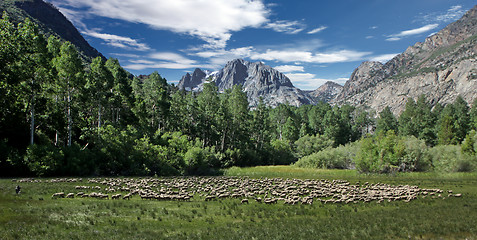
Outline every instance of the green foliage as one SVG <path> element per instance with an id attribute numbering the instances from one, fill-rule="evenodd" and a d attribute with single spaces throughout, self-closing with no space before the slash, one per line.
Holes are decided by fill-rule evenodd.
<path id="1" fill-rule="evenodd" d="M 469 132 L 466 137 L 462 143 L 461 148 L 461 150 L 463 154 L 467 154 L 473 156 L 475 156 L 477 153 L 477 134 L 475 130 L 473 130 Z"/>
<path id="2" fill-rule="evenodd" d="M 357 153 L 355 161 L 356 167 L 360 172 L 365 172 L 386 173 L 400 171 L 422 171 L 427 169 L 430 163 L 426 152 L 427 148 L 425 142 L 412 136 L 408 137 L 400 137 L 395 135 L 394 131 L 391 130 L 386 133 L 380 132 L 375 136 L 362 139 L 359 144 L 359 149 Z"/>
<path id="3" fill-rule="evenodd" d="M 211 148 L 191 147 L 185 154 L 184 158 L 186 166 L 185 171 L 186 175 L 214 175 L 214 170 L 217 166 L 217 160 L 216 156 Z"/>
<path id="4" fill-rule="evenodd" d="M 271 157 L 272 157 L 270 164 L 275 165 L 283 165 L 292 163 L 296 160 L 294 156 L 293 151 L 289 143 L 289 142 L 282 140 L 277 139 L 271 141 L 270 146 Z"/>
<path id="5" fill-rule="evenodd" d="M 385 107 L 379 114 L 379 119 L 378 117 L 377 122 L 376 131 L 379 132 L 379 131 L 386 132 L 390 130 L 393 130 L 394 132 L 398 132 L 398 123 L 394 115 L 391 111 L 389 107 Z"/>
<path id="6" fill-rule="evenodd" d="M 214 82 L 204 84 L 202 92 L 188 92 L 180 91 L 155 72 L 148 76 L 133 77 L 121 67 L 117 59 L 97 58 L 88 63 L 82 61 L 75 46 L 51 36 L 46 40 L 29 19 L 14 25 L 5 13 L 0 21 L 0 169 L 1 175 L 148 175 L 211 174 L 221 167 L 290 164 L 300 158 L 311 166 L 338 168 L 353 166 L 347 153 L 340 148 L 367 135 L 360 143 L 356 165 L 359 170 L 367 172 L 425 171 L 431 163 L 425 149 L 436 144 L 462 144 L 462 154 L 472 162 L 475 155 L 475 137 L 468 132 L 476 127 L 477 103 L 470 109 L 461 97 L 444 108 L 438 104 L 433 108 L 423 95 L 416 100 L 410 99 L 398 122 L 388 107 L 383 110 L 376 121 L 369 109 L 347 105 L 335 106 L 322 102 L 314 106 L 308 105 L 297 107 L 281 103 L 275 108 L 266 107 L 262 98 L 255 108 L 249 110 L 249 102 L 242 86 L 236 85 L 220 94 Z"/>
<path id="7" fill-rule="evenodd" d="M 348 144 L 344 146 L 340 146 L 336 148 L 329 147 L 318 152 L 306 156 L 299 159 L 294 165 L 298 167 L 315 168 L 328 169 L 346 169 L 350 168 L 353 162 L 355 153 L 357 149 L 355 145 Z"/>
<path id="8" fill-rule="evenodd" d="M 330 147 L 333 146 L 333 140 L 330 139 L 322 135 L 317 135 L 313 136 L 307 135 L 300 138 L 294 143 L 296 155 L 300 158 L 304 157 Z"/>
<path id="9" fill-rule="evenodd" d="M 476 164 L 477 162 L 475 156 L 471 156 L 466 154 L 463 154 L 460 146 L 456 145 L 439 145 L 430 149 L 429 153 L 431 157 L 433 165 L 435 171 L 440 172 L 463 172 L 472 171 L 477 166 Z"/>
<path id="10" fill-rule="evenodd" d="M 57 174 L 62 165 L 64 157 L 62 151 L 54 146 L 48 145 L 30 145 L 27 150 L 24 161 L 32 173 L 39 176 L 49 176 Z"/>

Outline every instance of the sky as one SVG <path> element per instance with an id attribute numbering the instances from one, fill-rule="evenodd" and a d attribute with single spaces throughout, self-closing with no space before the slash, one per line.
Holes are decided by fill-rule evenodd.
<path id="1" fill-rule="evenodd" d="M 156 71 L 170 83 L 176 84 L 186 72 L 193 72 L 195 68 L 213 71 L 221 70 L 228 61 L 239 58 L 254 62 L 263 62 L 286 74 L 295 86 L 303 90 L 314 90 L 329 80 L 343 85 L 355 69 L 364 61 L 379 61 L 384 63 L 417 42 L 421 42 L 450 23 L 457 20 L 467 11 L 475 5 L 475 0 L 274 0 L 70 0 L 46 0 L 52 3 L 74 24 L 89 43 L 107 57 L 117 58 L 122 66 L 134 75 L 149 74 Z"/>

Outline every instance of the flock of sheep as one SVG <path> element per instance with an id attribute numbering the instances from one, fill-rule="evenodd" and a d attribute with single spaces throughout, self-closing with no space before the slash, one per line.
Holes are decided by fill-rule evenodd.
<path id="1" fill-rule="evenodd" d="M 417 198 L 434 198 L 461 197 L 463 194 L 455 194 L 450 190 L 444 191 L 440 189 L 423 189 L 416 186 L 402 185 L 396 186 L 380 183 L 352 183 L 342 180 L 304 180 L 298 179 L 264 178 L 256 179 L 245 177 L 174 177 L 170 178 L 99 178 L 89 179 L 83 183 L 83 179 L 59 179 L 43 180 L 50 182 L 74 182 L 83 184 L 75 186 L 76 193 L 71 192 L 66 194 L 65 192 L 54 193 L 51 198 L 72 198 L 76 197 L 106 199 L 129 199 L 136 197 L 147 200 L 184 201 L 197 200 L 212 201 L 222 199 L 237 199 L 243 204 L 252 201 L 268 204 L 273 204 L 279 202 L 292 205 L 299 204 L 313 204 L 313 202 L 332 203 L 354 203 L 375 201 L 379 203 L 386 201 L 401 201 L 408 202 Z M 37 182 L 42 180 L 31 180 L 31 182 Z"/>

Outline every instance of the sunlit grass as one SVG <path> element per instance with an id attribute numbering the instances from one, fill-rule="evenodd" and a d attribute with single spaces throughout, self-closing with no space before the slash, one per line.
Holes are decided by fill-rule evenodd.
<path id="1" fill-rule="evenodd" d="M 252 201 L 247 205 L 242 205 L 238 199 L 205 202 L 200 198 L 194 198 L 191 202 L 159 201 L 142 200 L 136 196 L 132 200 L 64 199 L 52 199 L 51 194 L 58 191 L 77 192 L 74 188 L 75 183 L 20 183 L 23 192 L 17 196 L 14 189 L 17 184 L 8 179 L 0 180 L 0 239 L 255 239 L 427 239 L 477 239 L 477 178 L 475 173 L 438 174 L 434 173 L 408 173 L 392 175 L 361 175 L 352 170 L 322 170 L 298 168 L 287 166 L 268 166 L 248 168 L 232 168 L 225 171 L 227 176 L 249 176 L 255 178 L 264 178 L 341 179 L 351 181 L 384 182 L 395 185 L 404 184 L 417 185 L 423 188 L 437 188 L 462 193 L 464 197 L 443 199 L 421 198 L 408 203 L 397 202 L 342 204 L 284 205 L 280 203 L 275 205 L 260 204 Z"/>

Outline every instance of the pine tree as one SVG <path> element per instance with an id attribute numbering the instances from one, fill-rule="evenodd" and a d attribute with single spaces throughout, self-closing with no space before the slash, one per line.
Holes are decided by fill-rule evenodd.
<path id="1" fill-rule="evenodd" d="M 379 118 L 377 119 L 377 123 L 376 132 L 382 131 L 383 132 L 388 132 L 389 130 L 393 130 L 394 132 L 398 132 L 398 123 L 394 115 L 388 106 L 387 105 L 379 114 Z"/>

